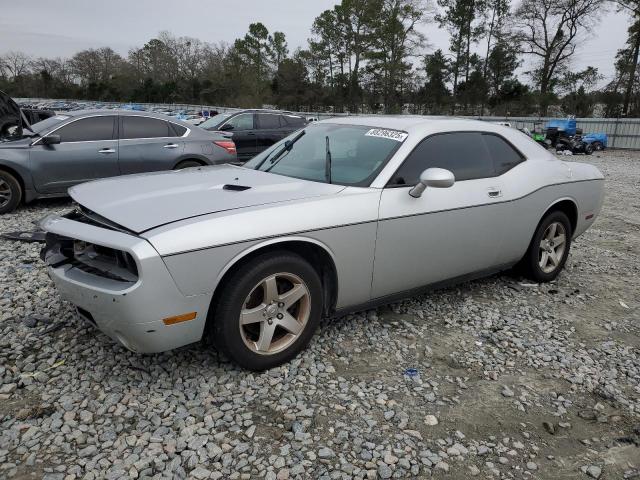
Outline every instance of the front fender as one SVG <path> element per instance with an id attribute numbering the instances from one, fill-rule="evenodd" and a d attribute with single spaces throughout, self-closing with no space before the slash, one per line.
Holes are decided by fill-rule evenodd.
<path id="1" fill-rule="evenodd" d="M 25 202 L 28 202 L 36 198 L 38 195 L 36 191 L 30 169 L 28 167 L 28 150 L 23 150 L 25 157 L 19 161 L 9 158 L 2 152 L 4 158 L 0 158 L 0 169 L 8 172 L 15 176 L 20 183 L 23 189 L 23 193 Z"/>

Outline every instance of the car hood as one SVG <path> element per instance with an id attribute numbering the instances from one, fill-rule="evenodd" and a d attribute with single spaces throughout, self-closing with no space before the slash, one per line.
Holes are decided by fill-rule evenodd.
<path id="1" fill-rule="evenodd" d="M 193 168 L 168 172 L 160 172 L 126 176 L 95 181 L 72 187 L 69 191 L 70 196 L 83 207 L 126 229 L 139 233 L 181 220 L 208 214 L 255 206 L 335 194 L 343 190 L 344 186 L 307 181 L 229 165 Z"/>
<path id="2" fill-rule="evenodd" d="M 22 135 L 22 128 L 30 126 L 23 114 L 21 112 L 20 108 L 12 98 L 4 92 L 0 90 L 0 138 L 8 135 L 8 128 L 11 126 L 18 126 L 18 135 Z"/>

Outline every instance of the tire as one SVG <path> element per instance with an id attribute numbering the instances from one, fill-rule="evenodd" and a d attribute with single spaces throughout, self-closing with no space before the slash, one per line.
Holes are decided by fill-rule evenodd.
<path id="1" fill-rule="evenodd" d="M 320 277 L 317 272 L 308 262 L 298 255 L 284 251 L 264 253 L 237 269 L 225 283 L 216 303 L 210 310 L 208 321 L 213 342 L 216 348 L 241 367 L 256 371 L 267 370 L 289 361 L 307 346 L 321 319 L 323 308 L 323 290 Z M 291 302 L 293 297 L 287 301 L 283 296 L 294 291 L 303 296 L 289 306 L 283 302 Z M 246 324 L 241 324 L 241 314 Z"/>
<path id="2" fill-rule="evenodd" d="M 585 147 L 585 153 L 586 155 L 590 155 L 593 154 L 594 150 L 594 146 L 591 144 L 586 144 Z"/>
<path id="3" fill-rule="evenodd" d="M 560 211 L 553 211 L 543 218 L 537 228 L 526 254 L 521 263 L 524 275 L 533 280 L 540 283 L 549 282 L 555 279 L 563 268 L 565 264 L 570 250 L 572 233 L 571 224 L 566 214 Z M 548 239 L 554 231 L 550 229 L 555 225 L 555 233 L 553 236 L 556 240 L 562 234 L 561 231 L 564 230 L 564 243 L 562 244 L 557 241 L 550 244 L 542 242 Z M 546 258 L 545 268 L 541 265 Z M 549 249 L 553 250 L 553 256 L 550 255 Z"/>
<path id="4" fill-rule="evenodd" d="M 597 141 L 592 143 L 593 146 L 595 151 L 600 151 L 604 150 L 604 146 L 601 142 Z"/>
<path id="5" fill-rule="evenodd" d="M 204 165 L 200 162 L 196 160 L 185 160 L 180 162 L 175 166 L 174 170 L 178 170 L 182 169 L 196 167 L 200 167 Z"/>
<path id="6" fill-rule="evenodd" d="M 0 170 L 0 214 L 8 213 L 14 211 L 20 203 L 22 199 L 22 189 L 20 184 L 14 176 L 8 172 Z"/>

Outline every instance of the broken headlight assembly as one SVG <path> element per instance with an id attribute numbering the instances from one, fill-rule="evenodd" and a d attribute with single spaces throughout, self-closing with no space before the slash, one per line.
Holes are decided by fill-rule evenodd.
<path id="1" fill-rule="evenodd" d="M 137 265 L 132 255 L 127 252 L 82 241 L 68 238 L 53 234 L 47 232 L 46 239 L 46 244 L 41 253 L 42 259 L 51 267 L 56 268 L 65 265 L 69 265 L 87 273 L 119 281 L 134 282 L 138 280 L 138 270 Z"/>

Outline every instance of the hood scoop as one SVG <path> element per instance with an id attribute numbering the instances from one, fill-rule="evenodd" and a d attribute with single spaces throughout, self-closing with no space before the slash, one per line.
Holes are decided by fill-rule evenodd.
<path id="1" fill-rule="evenodd" d="M 242 192 L 248 190 L 252 187 L 240 185 L 225 184 L 223 187 L 223 190 L 230 191 Z"/>

